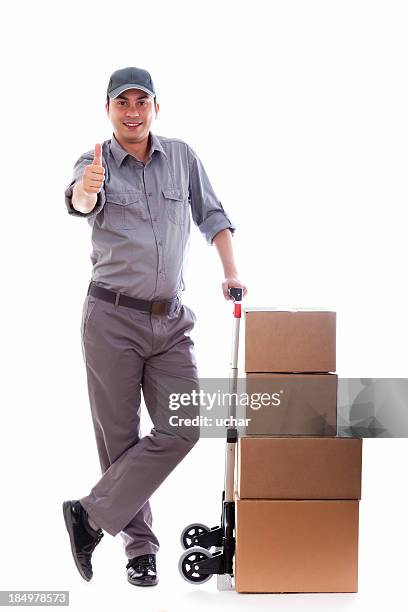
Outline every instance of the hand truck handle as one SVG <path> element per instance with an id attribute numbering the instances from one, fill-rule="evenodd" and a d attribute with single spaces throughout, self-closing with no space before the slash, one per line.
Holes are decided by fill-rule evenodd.
<path id="1" fill-rule="evenodd" d="M 234 309 L 233 313 L 235 319 L 240 319 L 241 317 L 241 303 L 243 295 L 243 289 L 238 287 L 233 287 L 228 289 L 228 291 L 234 302 Z"/>
<path id="2" fill-rule="evenodd" d="M 229 293 L 235 302 L 237 302 L 242 301 L 243 293 L 243 289 L 241 288 L 235 287 L 231 287 L 233 288 L 229 288 Z"/>

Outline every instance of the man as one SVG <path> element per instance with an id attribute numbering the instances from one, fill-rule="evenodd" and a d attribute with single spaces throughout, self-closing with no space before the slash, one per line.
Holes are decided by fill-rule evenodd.
<path id="1" fill-rule="evenodd" d="M 228 290 L 231 286 L 246 288 L 237 277 L 231 238 L 235 227 L 216 197 L 202 163 L 191 147 L 181 140 L 157 136 L 149 130 L 160 109 L 151 77 L 146 70 L 130 67 L 114 71 L 108 84 L 106 110 L 114 129 L 112 138 L 81 156 L 75 164 L 73 180 L 64 192 L 69 214 L 87 218 L 92 230 L 92 277 L 84 303 L 81 330 L 83 355 L 86 367 L 90 404 L 102 475 L 87 497 L 63 502 L 64 517 L 76 566 L 84 580 L 92 579 L 91 555 L 106 531 L 114 536 L 121 532 L 127 557 L 127 579 L 131 584 L 145 586 L 157 584 L 156 554 L 160 545 L 152 529 L 152 516 L 149 501 L 151 495 L 198 441 L 197 430 L 175 430 L 169 427 L 169 393 L 197 389 L 198 377 L 193 342 L 189 335 L 196 321 L 194 312 L 180 301 L 185 286 L 183 274 L 188 246 L 191 216 L 209 244 L 215 244 L 223 265 L 225 279 L 222 284 L 223 297 L 230 299 Z M 141 391 L 154 426 L 149 435 L 140 438 L 140 413 Z M 185 406 L 177 416 L 194 417 L 194 406 Z"/>

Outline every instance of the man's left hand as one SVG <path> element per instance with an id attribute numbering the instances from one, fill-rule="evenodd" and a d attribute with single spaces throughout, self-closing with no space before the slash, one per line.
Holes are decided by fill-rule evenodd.
<path id="1" fill-rule="evenodd" d="M 224 296 L 225 300 L 232 300 L 233 298 L 229 295 L 228 289 L 234 287 L 243 289 L 243 297 L 245 297 L 247 293 L 247 288 L 244 283 L 243 283 L 235 276 L 228 276 L 222 284 L 222 289 Z"/>

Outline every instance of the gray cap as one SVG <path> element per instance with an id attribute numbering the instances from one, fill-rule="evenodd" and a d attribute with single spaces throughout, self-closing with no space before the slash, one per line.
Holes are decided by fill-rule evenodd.
<path id="1" fill-rule="evenodd" d="M 107 95 L 111 98 L 115 98 L 127 89 L 136 88 L 144 91 L 155 98 L 156 95 L 154 85 L 151 76 L 146 70 L 134 67 L 129 67 L 117 70 L 111 75 L 107 90 Z"/>

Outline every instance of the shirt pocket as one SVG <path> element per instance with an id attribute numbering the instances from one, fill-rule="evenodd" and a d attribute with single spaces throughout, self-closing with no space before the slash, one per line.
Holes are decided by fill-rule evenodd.
<path id="1" fill-rule="evenodd" d="M 174 188 L 164 188 L 162 192 L 164 200 L 164 204 L 169 220 L 176 225 L 185 225 L 188 210 L 187 195 L 183 190 Z"/>
<path id="2" fill-rule="evenodd" d="M 134 229 L 138 227 L 140 223 L 147 220 L 147 216 L 144 203 L 141 192 L 134 191 L 130 192 L 114 192 L 106 191 L 106 202 L 105 204 L 108 224 L 113 228 L 118 229 Z"/>

